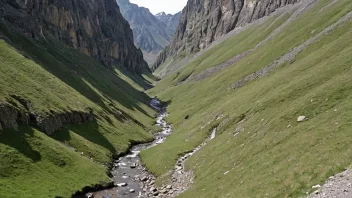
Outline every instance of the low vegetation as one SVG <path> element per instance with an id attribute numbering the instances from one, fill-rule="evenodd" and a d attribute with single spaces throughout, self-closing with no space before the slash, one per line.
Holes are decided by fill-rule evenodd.
<path id="1" fill-rule="evenodd" d="M 0 103 L 10 103 L 21 108 L 13 96 L 18 96 L 30 102 L 33 107 L 31 111 L 37 114 L 57 113 L 75 110 L 84 110 L 87 106 L 93 109 L 95 116 L 95 121 L 79 125 L 69 125 L 57 132 L 52 136 L 48 136 L 32 125 L 21 125 L 18 131 L 11 129 L 5 129 L 2 133 L 0 140 L 0 197 L 53 197 L 58 196 L 69 197 L 75 192 L 86 186 L 108 182 L 107 167 L 102 165 L 110 163 L 113 156 L 125 152 L 133 143 L 149 141 L 153 138 L 149 132 L 157 130 L 153 125 L 156 112 L 148 107 L 149 97 L 143 93 L 144 88 L 151 86 L 143 77 L 128 71 L 123 66 L 117 65 L 110 67 L 102 65 L 93 59 L 63 45 L 49 37 L 44 41 L 35 41 L 30 38 L 14 33 L 2 26 L 1 30 L 4 40 L 0 40 Z M 152 78 L 151 74 L 145 73 L 145 77 Z"/>
<path id="2" fill-rule="evenodd" d="M 217 133 L 217 137 L 206 145 L 187 162 L 187 168 L 195 172 L 195 183 L 180 197 L 299 197 L 311 192 L 313 185 L 322 184 L 328 177 L 340 172 L 351 164 L 352 154 L 348 151 L 352 149 L 350 142 L 352 125 L 351 80 L 351 56 L 352 42 L 350 42 L 351 20 L 347 21 L 322 37 L 299 54 L 294 61 L 280 65 L 275 71 L 264 77 L 248 82 L 241 88 L 231 89 L 231 85 L 246 76 L 268 65 L 306 40 L 317 34 L 352 10 L 352 3 L 347 0 L 341 0 L 331 4 L 330 0 L 322 0 L 284 27 L 280 33 L 235 64 L 211 77 L 198 82 L 178 85 L 182 75 L 202 71 L 249 49 L 264 38 L 287 19 L 288 15 L 269 19 L 261 25 L 252 27 L 204 53 L 209 59 L 200 56 L 173 74 L 162 80 L 148 93 L 170 103 L 168 110 L 170 114 L 168 120 L 173 123 L 174 133 L 165 143 L 142 152 L 141 157 L 148 169 L 162 178 L 172 169 L 178 157 L 197 146 L 208 137 L 212 128 L 222 123 Z M 297 118 L 303 115 L 309 117 L 307 121 L 298 124 Z M 241 42 L 249 48 L 243 47 Z"/>

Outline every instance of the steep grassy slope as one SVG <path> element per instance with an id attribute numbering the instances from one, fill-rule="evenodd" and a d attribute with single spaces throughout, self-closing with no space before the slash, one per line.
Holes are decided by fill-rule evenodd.
<path id="1" fill-rule="evenodd" d="M 250 28 L 210 50 L 170 76 L 164 79 L 148 93 L 169 102 L 169 121 L 173 123 L 175 132 L 164 144 L 142 152 L 142 159 L 151 171 L 160 176 L 167 174 L 168 170 L 172 169 L 176 159 L 181 155 L 197 146 L 209 135 L 212 128 L 218 126 L 218 136 L 187 162 L 187 168 L 195 171 L 195 184 L 180 197 L 299 197 L 311 191 L 311 186 L 323 182 L 330 176 L 348 167 L 352 161 L 351 148 L 352 114 L 351 91 L 351 55 L 352 43 L 349 38 L 352 30 L 350 18 L 339 26 L 321 37 L 299 53 L 295 60 L 278 66 L 275 70 L 267 75 L 245 83 L 243 87 L 232 89 L 231 85 L 271 63 L 302 43 L 336 22 L 352 10 L 352 3 L 347 0 L 340 0 L 332 2 L 328 0 L 322 0 L 292 21 L 278 34 L 233 65 L 223 70 L 211 77 L 195 83 L 186 82 L 177 84 L 192 72 L 200 72 L 249 49 L 286 20 L 288 16 L 284 15 L 276 19 L 269 19 L 261 25 Z M 302 123 L 296 123 L 299 115 L 305 115 L 310 119 Z"/>
<path id="2" fill-rule="evenodd" d="M 21 127 L 19 131 L 9 130 L 5 131 L 0 140 L 1 162 L 0 168 L 1 172 L 0 186 L 1 192 L 1 197 L 57 197 L 55 196 L 69 197 L 74 191 L 90 184 L 108 181 L 108 179 L 105 173 L 106 169 L 102 166 L 99 166 L 87 158 L 81 156 L 72 149 L 49 137 L 33 128 Z"/>
<path id="3" fill-rule="evenodd" d="M 154 89 L 153 92 L 159 92 L 164 89 L 181 82 L 191 75 L 194 75 L 199 73 L 210 67 L 215 66 L 233 57 L 238 54 L 242 53 L 252 48 L 265 38 L 274 30 L 280 26 L 290 15 L 289 13 L 282 16 L 276 17 L 278 18 L 271 17 L 265 22 L 259 25 L 252 25 L 244 31 L 238 35 L 231 38 L 207 51 L 198 57 L 192 60 L 187 64 L 180 69 L 166 77 L 163 82 Z M 167 67 L 171 67 L 179 61 L 180 61 L 180 58 L 173 61 L 173 63 L 167 62 L 160 67 L 155 71 L 155 74 L 159 75 L 162 70 L 167 70 Z M 259 35 L 258 32 L 262 32 Z"/>
<path id="4" fill-rule="evenodd" d="M 124 152 L 130 147 L 132 143 L 148 141 L 152 139 L 152 135 L 147 132 L 155 130 L 153 126 L 155 111 L 148 107 L 149 97 L 142 92 L 143 88 L 151 85 L 139 75 L 134 74 L 117 65 L 116 70 L 104 66 L 93 59 L 63 45 L 50 38 L 46 38 L 46 41 L 36 41 L 10 31 L 1 26 L 2 37 L 7 41 L 0 40 L 0 102 L 12 104 L 20 109 L 25 107 L 14 96 L 19 96 L 32 104 L 31 111 L 36 114 L 46 115 L 48 114 L 79 110 L 89 107 L 93 109 L 95 116 L 95 121 L 81 124 L 67 126 L 50 137 L 41 132 L 32 125 L 21 125 L 18 131 L 10 129 L 5 129 L 0 136 L 0 197 L 53 197 L 58 196 L 69 197 L 75 192 L 86 186 L 109 181 L 104 164 L 109 163 L 114 155 Z"/>

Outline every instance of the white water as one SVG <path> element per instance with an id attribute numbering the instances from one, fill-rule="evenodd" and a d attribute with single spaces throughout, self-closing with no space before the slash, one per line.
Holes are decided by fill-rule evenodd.
<path id="1" fill-rule="evenodd" d="M 165 119 L 168 115 L 164 108 L 162 108 L 160 103 L 157 99 L 153 99 L 150 104 L 154 108 L 160 112 L 159 116 L 156 119 L 156 125 L 161 127 L 162 131 L 156 134 L 153 142 L 145 144 L 140 144 L 132 147 L 129 154 L 126 155 L 115 161 L 113 170 L 112 171 L 113 179 L 117 187 L 109 190 L 101 191 L 94 193 L 94 196 L 99 197 L 108 197 L 112 198 L 116 196 L 124 198 L 149 197 L 150 191 L 144 191 L 143 187 L 148 186 L 148 188 L 155 187 L 155 186 L 143 182 L 135 178 L 141 178 L 141 176 L 146 175 L 150 178 L 154 176 L 149 174 L 141 164 L 139 157 L 139 153 L 144 150 L 163 143 L 172 132 L 172 126 L 167 123 Z M 193 176 L 192 172 L 186 172 L 184 167 L 186 160 L 193 155 L 209 142 L 215 138 L 217 129 L 214 127 L 210 136 L 200 145 L 182 157 L 178 159 L 177 163 L 172 174 L 173 179 L 172 184 L 173 194 L 168 197 L 174 197 L 185 191 L 191 184 L 193 180 Z"/>
<path id="2" fill-rule="evenodd" d="M 172 126 L 170 125 L 164 120 L 168 115 L 165 108 L 161 107 L 161 103 L 157 99 L 153 99 L 150 104 L 153 108 L 160 112 L 159 116 L 156 119 L 156 125 L 162 128 L 160 132 L 155 135 L 155 140 L 150 143 L 136 145 L 132 147 L 127 155 L 121 157 L 114 162 L 114 167 L 112 171 L 113 179 L 117 187 L 112 189 L 96 192 L 95 191 L 94 196 L 99 197 L 108 197 L 112 198 L 116 196 L 120 198 L 129 198 L 144 197 L 145 192 L 143 190 L 144 183 L 138 179 L 135 179 L 145 175 L 150 175 L 141 164 L 139 156 L 140 152 L 147 149 L 163 143 L 166 139 L 172 132 Z"/>
<path id="3" fill-rule="evenodd" d="M 174 168 L 174 171 L 172 175 L 172 185 L 177 187 L 181 190 L 177 192 L 176 196 L 181 193 L 188 189 L 188 187 L 192 184 L 193 180 L 193 175 L 192 171 L 185 171 L 185 164 L 188 159 L 203 147 L 210 141 L 214 139 L 216 136 L 217 128 L 214 128 L 209 138 L 208 138 L 200 145 L 188 153 L 178 159 L 176 164 Z"/>
<path id="4" fill-rule="evenodd" d="M 211 140 L 215 138 L 216 136 L 216 134 L 217 128 L 214 128 L 211 134 L 210 139 Z"/>

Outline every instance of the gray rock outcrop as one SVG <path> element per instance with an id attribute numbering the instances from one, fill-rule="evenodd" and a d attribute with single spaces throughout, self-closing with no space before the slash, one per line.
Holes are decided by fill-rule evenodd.
<path id="1" fill-rule="evenodd" d="M 135 45 L 141 49 L 145 52 L 153 54 L 157 54 L 167 46 L 170 42 L 176 30 L 179 20 L 180 14 L 174 15 L 166 15 L 165 13 L 166 19 L 161 15 L 153 15 L 147 8 L 141 7 L 137 5 L 132 3 L 128 0 L 117 0 L 118 5 L 120 6 L 121 12 L 125 19 L 130 23 L 134 36 Z"/>
<path id="2" fill-rule="evenodd" d="M 143 53 L 135 47 L 133 41 L 133 34 L 128 23 L 123 17 L 115 0 L 67 0 L 63 1 L 59 0 L 0 0 L 0 22 L 11 28 L 36 39 L 56 38 L 67 45 L 80 51 L 85 54 L 93 57 L 105 65 L 110 66 L 112 62 L 116 60 L 122 65 L 135 72 L 139 72 L 148 68 L 147 64 L 143 59 Z"/>
<path id="3" fill-rule="evenodd" d="M 170 44 L 159 56 L 156 62 L 153 66 L 154 70 L 163 63 L 169 57 L 174 57 L 183 53 L 194 53 L 207 47 L 215 40 L 221 36 L 231 31 L 237 27 L 268 15 L 277 9 L 286 5 L 298 2 L 300 0 L 189 0 L 186 7 L 183 9 L 179 25 L 176 31 L 174 39 Z"/>
<path id="4" fill-rule="evenodd" d="M 51 135 L 55 132 L 58 131 L 64 127 L 64 125 L 69 124 L 79 124 L 89 122 L 94 120 L 94 115 L 92 110 L 91 109 L 87 109 L 87 111 L 71 111 L 63 113 L 54 114 L 41 116 L 42 115 L 36 116 L 36 123 L 39 128 L 44 132 L 45 132 L 49 135 Z"/>
<path id="5" fill-rule="evenodd" d="M 15 108 L 8 104 L 4 103 L 0 103 L 0 130 L 7 128 L 12 128 L 17 129 L 18 127 L 17 121 L 18 117 L 18 112 Z"/>
<path id="6" fill-rule="evenodd" d="M 177 29 L 182 12 L 179 12 L 173 15 L 171 14 L 167 14 L 164 12 L 162 12 L 155 15 L 155 17 L 160 21 L 165 24 L 168 30 L 172 33 L 171 37 L 173 36 Z"/>
<path id="7" fill-rule="evenodd" d="M 94 117 L 93 110 L 87 107 L 84 111 L 69 111 L 62 113 L 57 113 L 53 112 L 46 114 L 35 114 L 18 108 L 11 105 L 7 103 L 0 103 L 0 131 L 1 131 L 7 128 L 11 128 L 17 130 L 18 128 L 18 124 L 31 124 L 36 126 L 42 131 L 51 136 L 55 132 L 60 130 L 67 124 L 78 124 L 93 121 Z"/>

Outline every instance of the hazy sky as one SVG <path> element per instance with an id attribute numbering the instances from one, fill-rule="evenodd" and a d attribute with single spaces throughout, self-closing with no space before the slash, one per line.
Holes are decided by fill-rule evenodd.
<path id="1" fill-rule="evenodd" d="M 167 13 L 174 14 L 180 11 L 186 6 L 187 2 L 187 0 L 130 0 L 131 3 L 134 3 L 140 6 L 148 8 L 154 14 L 156 14 L 163 11 Z"/>

